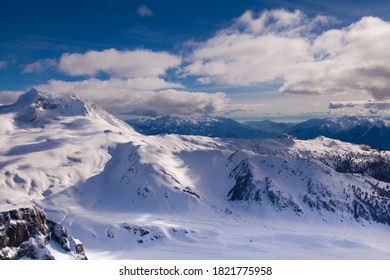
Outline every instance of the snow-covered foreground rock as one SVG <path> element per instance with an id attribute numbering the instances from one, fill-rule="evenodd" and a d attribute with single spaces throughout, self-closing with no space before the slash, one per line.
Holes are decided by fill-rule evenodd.
<path id="1" fill-rule="evenodd" d="M 6 211 L 35 204 L 43 208 L 50 219 L 61 222 L 71 234 L 82 241 L 89 259 L 297 259 L 341 258 L 352 259 L 381 259 L 390 257 L 390 200 L 389 153 L 321 137 L 311 140 L 297 140 L 287 136 L 270 140 L 244 140 L 172 135 L 144 136 L 87 100 L 69 96 L 55 96 L 31 90 L 12 105 L 0 107 L 0 211 Z"/>

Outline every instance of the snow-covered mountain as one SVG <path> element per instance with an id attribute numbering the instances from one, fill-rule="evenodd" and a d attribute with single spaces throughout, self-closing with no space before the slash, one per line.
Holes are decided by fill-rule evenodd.
<path id="1" fill-rule="evenodd" d="M 236 138 L 251 139 L 275 137 L 279 134 L 271 133 L 266 133 L 259 130 L 255 130 L 230 118 L 205 116 L 189 116 L 185 117 L 171 116 L 160 116 L 162 117 L 137 119 L 128 120 L 127 123 L 139 132 L 147 135 L 170 134 L 193 135 L 228 138 Z"/>
<path id="2" fill-rule="evenodd" d="M 366 144 L 374 147 L 390 150 L 390 121 L 382 118 L 368 117 L 344 116 L 346 117 L 331 119 L 312 119 L 294 126 L 284 132 L 293 135 L 301 139 L 312 139 L 321 135 L 327 137 L 357 144 Z"/>
<path id="3" fill-rule="evenodd" d="M 311 140 L 298 140 L 288 136 L 261 140 L 231 139 L 173 135 L 147 136 L 135 132 L 132 128 L 89 101 L 73 96 L 55 96 L 32 89 L 12 105 L 0 107 L 0 211 L 36 205 L 42 207 L 50 220 L 60 222 L 68 229 L 69 233 L 82 241 L 88 258 L 114 259 L 123 258 L 159 259 L 164 258 L 209 259 L 222 258 L 389 258 L 390 195 L 389 160 L 390 153 L 322 137 Z"/>

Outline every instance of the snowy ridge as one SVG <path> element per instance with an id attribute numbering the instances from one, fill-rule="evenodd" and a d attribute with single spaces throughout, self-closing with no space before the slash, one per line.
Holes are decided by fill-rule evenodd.
<path id="1" fill-rule="evenodd" d="M 13 105 L 0 107 L 1 138 L 0 153 L 0 209 L 4 211 L 33 204 L 43 207 L 51 220 L 59 221 L 83 242 L 88 258 L 330 258 L 387 258 L 389 245 L 390 179 L 377 165 L 388 171 L 390 152 L 321 137 L 311 140 L 300 140 L 285 136 L 275 139 L 253 140 L 212 138 L 200 136 L 181 136 L 177 135 L 147 136 L 136 133 L 133 129 L 90 102 L 76 97 L 54 97 L 40 93 L 29 93 Z M 31 116 L 31 107 L 37 116 L 34 120 L 28 118 L 21 120 L 20 115 Z M 281 249 L 286 247 L 292 248 L 290 253 Z"/>

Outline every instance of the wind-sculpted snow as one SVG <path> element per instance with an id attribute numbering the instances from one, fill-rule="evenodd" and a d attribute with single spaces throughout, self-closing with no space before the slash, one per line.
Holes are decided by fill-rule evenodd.
<path id="1" fill-rule="evenodd" d="M 251 140 L 172 135 L 152 136 L 141 135 L 124 123 L 90 102 L 74 96 L 53 96 L 33 90 L 23 96 L 13 105 L 0 107 L 0 210 L 4 211 L 36 204 L 43 208 L 50 220 L 60 221 L 67 229 L 69 235 L 76 236 L 83 242 L 90 258 L 276 258 L 388 258 L 390 214 L 389 184 L 382 169 L 375 167 L 375 159 L 389 162 L 389 152 L 321 137 L 311 140 L 298 140 L 285 134 L 277 139 Z M 352 156 L 350 168 L 342 168 Z"/>

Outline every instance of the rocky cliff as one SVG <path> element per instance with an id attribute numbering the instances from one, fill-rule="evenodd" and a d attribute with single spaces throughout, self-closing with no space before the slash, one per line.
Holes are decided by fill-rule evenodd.
<path id="1" fill-rule="evenodd" d="M 35 206 L 27 208 L 22 208 L 4 212 L 0 212 L 0 260 L 30 259 L 53 260 L 55 259 L 52 253 L 47 246 L 50 242 L 57 243 L 63 252 L 68 254 L 76 259 L 87 260 L 82 243 L 68 234 L 66 228 L 59 223 L 47 219 L 43 210 Z"/>

